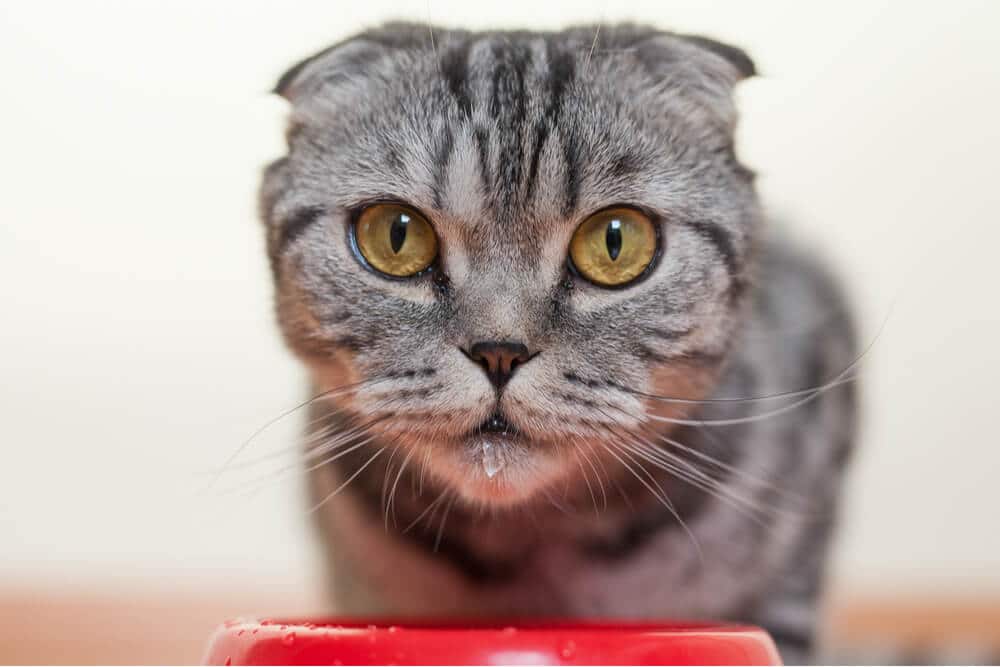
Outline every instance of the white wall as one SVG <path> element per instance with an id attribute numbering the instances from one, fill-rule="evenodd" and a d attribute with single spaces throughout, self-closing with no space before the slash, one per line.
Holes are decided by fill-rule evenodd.
<path id="1" fill-rule="evenodd" d="M 302 374 L 280 345 L 270 313 L 270 287 L 253 200 L 259 166 L 282 151 L 282 102 L 265 93 L 287 64 L 359 28 L 392 16 L 480 26 L 555 26 L 574 21 L 630 17 L 731 40 L 750 50 L 765 76 L 742 86 L 741 155 L 759 171 L 766 201 L 802 237 L 824 248 L 847 276 L 870 338 L 899 298 L 865 366 L 867 429 L 852 481 L 838 570 L 842 580 L 857 585 L 1000 588 L 1000 531 L 995 530 L 1000 449 L 995 426 L 1000 330 L 997 302 L 1000 189 L 995 183 L 1000 146 L 999 3 L 679 3 L 539 2 L 469 3 L 443 0 L 392 2 L 289 3 L 12 3 L 0 5 L 0 367 L 0 547 L 3 575 L 98 575 L 176 581 L 228 570 L 255 574 L 258 581 L 305 587 L 309 537 L 296 479 L 281 480 L 252 497 L 205 491 L 207 469 L 220 465 L 252 429 L 303 397 Z M 298 422 L 291 418 L 269 431 L 249 448 L 252 456 L 291 445 Z"/>

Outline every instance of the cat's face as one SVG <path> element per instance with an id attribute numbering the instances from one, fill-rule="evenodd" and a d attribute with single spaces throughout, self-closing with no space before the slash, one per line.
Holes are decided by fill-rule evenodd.
<path id="1" fill-rule="evenodd" d="M 712 42 L 628 27 L 571 30 L 560 33 L 462 33 L 417 26 L 391 25 L 337 45 L 291 70 L 278 88 L 293 104 L 288 156 L 268 167 L 261 192 L 281 326 L 292 349 L 306 362 L 321 390 L 335 390 L 330 399 L 388 446 L 397 447 L 467 499 L 497 504 L 517 503 L 560 481 L 580 476 L 583 466 L 616 465 L 614 442 L 649 427 L 647 416 L 676 414 L 683 406 L 646 399 L 644 393 L 697 399 L 709 390 L 738 316 L 757 216 L 752 179 L 733 157 L 731 87 L 753 68 L 741 52 Z"/>

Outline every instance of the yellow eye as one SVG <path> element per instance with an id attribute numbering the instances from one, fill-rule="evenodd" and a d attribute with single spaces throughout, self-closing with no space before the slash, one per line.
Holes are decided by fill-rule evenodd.
<path id="1" fill-rule="evenodd" d="M 367 263 L 380 272 L 396 277 L 409 277 L 417 274 L 429 267 L 436 258 L 438 245 L 434 230 L 425 218 L 411 208 L 395 204 L 376 204 L 364 210 L 356 222 L 354 233 L 358 249 Z"/>
<path id="2" fill-rule="evenodd" d="M 625 285 L 644 273 L 655 257 L 657 246 L 656 230 L 652 221 L 645 215 L 637 210 L 625 208 L 615 208 L 602 211 L 585 220 L 575 232 L 570 244 L 570 254 L 573 265 L 583 277 L 601 286 L 614 287 Z"/>

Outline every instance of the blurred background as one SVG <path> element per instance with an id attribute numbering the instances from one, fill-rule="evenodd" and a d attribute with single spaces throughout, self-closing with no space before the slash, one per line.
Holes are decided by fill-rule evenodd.
<path id="1" fill-rule="evenodd" d="M 224 479 L 207 491 L 212 475 L 254 430 L 305 397 L 304 374 L 281 345 L 271 313 L 271 288 L 254 203 L 261 165 L 283 153 L 284 102 L 267 91 L 291 63 L 355 31 L 390 18 L 429 20 L 450 26 L 555 28 L 571 23 L 631 19 L 733 42 L 750 52 L 763 75 L 740 86 L 739 153 L 756 170 L 766 206 L 797 237 L 826 254 L 846 281 L 868 341 L 885 325 L 863 367 L 865 416 L 831 577 L 830 643 L 846 658 L 857 651 L 930 651 L 939 660 L 1000 654 L 1000 503 L 996 389 L 1000 375 L 997 247 L 1000 242 L 1000 194 L 996 162 L 1000 149 L 1000 2 L 857 3 L 608 1 L 467 3 L 459 0 L 328 2 L 307 3 L 3 2 L 0 6 L 0 373 L 0 661 L 195 662 L 214 623 L 240 613 L 300 614 L 321 608 L 319 571 L 298 475 L 272 474 L 290 464 L 302 417 L 293 415 L 268 429 L 248 447 L 247 457 L 279 451 L 260 486 Z"/>

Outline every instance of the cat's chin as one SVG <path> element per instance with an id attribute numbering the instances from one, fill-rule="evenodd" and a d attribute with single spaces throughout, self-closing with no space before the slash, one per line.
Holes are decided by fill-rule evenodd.
<path id="1" fill-rule="evenodd" d="M 470 503 L 497 506 L 511 506 L 529 501 L 543 489 L 561 478 L 564 473 L 557 456 L 549 448 L 520 436 L 511 437 L 494 434 L 482 434 L 465 438 L 434 466 L 456 492 Z"/>

